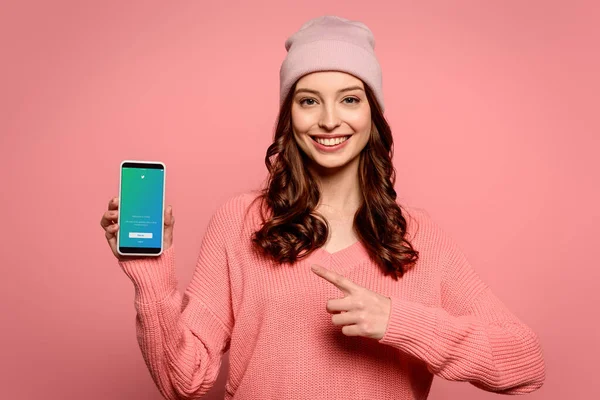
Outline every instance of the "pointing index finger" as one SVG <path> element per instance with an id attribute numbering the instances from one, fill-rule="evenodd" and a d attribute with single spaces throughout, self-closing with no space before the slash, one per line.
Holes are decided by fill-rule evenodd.
<path id="1" fill-rule="evenodd" d="M 333 284 L 341 290 L 348 293 L 352 293 L 357 291 L 360 287 L 350 280 L 342 275 L 339 274 L 334 271 L 326 269 L 320 266 L 316 265 L 312 265 L 311 269 L 315 273 L 326 280 Z"/>

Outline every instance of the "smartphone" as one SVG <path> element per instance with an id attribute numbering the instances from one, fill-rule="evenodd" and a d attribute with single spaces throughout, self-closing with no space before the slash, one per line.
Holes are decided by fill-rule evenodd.
<path id="1" fill-rule="evenodd" d="M 119 229 L 117 233 L 117 250 L 120 255 L 153 256 L 158 256 L 163 253 L 164 214 L 166 171 L 165 164 L 159 161 L 147 161 L 125 160 L 120 163 L 119 197 L 118 217 Z"/>

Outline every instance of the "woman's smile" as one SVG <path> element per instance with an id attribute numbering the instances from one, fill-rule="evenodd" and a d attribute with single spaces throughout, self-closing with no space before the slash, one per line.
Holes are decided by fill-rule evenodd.
<path id="1" fill-rule="evenodd" d="M 331 138 L 327 138 L 315 136 L 311 136 L 314 146 L 319 150 L 325 152 L 334 152 L 344 148 L 349 141 L 353 135 L 337 136 Z"/>

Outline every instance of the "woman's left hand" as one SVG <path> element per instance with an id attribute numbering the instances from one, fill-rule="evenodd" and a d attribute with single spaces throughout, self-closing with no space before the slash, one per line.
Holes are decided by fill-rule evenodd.
<path id="1" fill-rule="evenodd" d="M 333 314 L 332 321 L 334 325 L 342 326 L 342 332 L 347 336 L 362 336 L 379 340 L 383 337 L 386 331 L 389 319 L 391 308 L 391 299 L 356 284 L 347 278 L 335 272 L 313 264 L 312 271 L 319 276 L 330 282 L 347 295 L 342 298 L 328 300 L 326 308 L 329 313 Z"/>

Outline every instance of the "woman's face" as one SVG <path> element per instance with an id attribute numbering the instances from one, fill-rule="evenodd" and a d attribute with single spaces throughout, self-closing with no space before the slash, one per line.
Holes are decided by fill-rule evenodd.
<path id="1" fill-rule="evenodd" d="M 294 136 L 300 148 L 316 166 L 329 169 L 342 167 L 355 160 L 368 142 L 372 124 L 370 107 L 364 89 L 364 85 L 361 80 L 349 74 L 335 71 L 314 72 L 301 78 L 296 85 L 291 111 Z"/>

